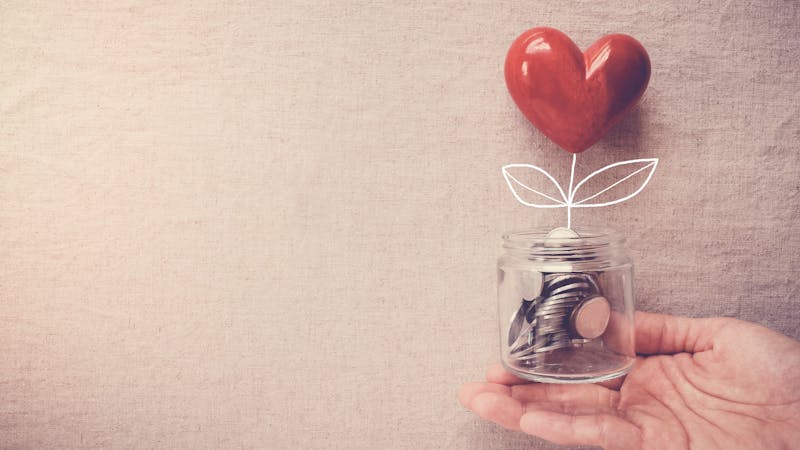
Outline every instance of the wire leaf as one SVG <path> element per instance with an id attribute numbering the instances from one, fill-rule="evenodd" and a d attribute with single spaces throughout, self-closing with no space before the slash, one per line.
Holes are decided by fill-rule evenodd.
<path id="1" fill-rule="evenodd" d="M 619 162 L 611 164 L 592 173 L 585 178 L 576 185 L 570 196 L 572 208 L 591 207 L 598 207 L 607 206 L 623 202 L 639 194 L 649 182 L 656 169 L 658 162 L 658 158 L 646 158 Z M 579 200 L 575 200 L 579 191 L 588 181 L 606 171 L 621 166 L 626 166 L 625 169 L 630 171 L 627 175 L 621 178 L 607 187 L 593 194 L 588 194 Z M 591 201 L 615 187 L 627 184 L 635 186 L 636 181 L 628 181 L 641 173 L 647 173 L 644 181 L 631 193 L 620 198 L 609 201 L 597 203 Z M 624 192 L 631 192 L 629 189 Z"/>
<path id="2" fill-rule="evenodd" d="M 503 175 L 510 189 L 517 200 L 524 205 L 539 208 L 557 208 L 566 207 L 568 202 L 568 198 L 561 187 L 552 175 L 540 167 L 528 164 L 510 164 L 502 167 Z M 544 187 L 549 183 L 555 185 L 563 199 L 558 199 L 544 193 Z M 524 177 L 527 179 L 532 179 L 536 181 L 536 185 L 528 185 L 518 179 Z"/>

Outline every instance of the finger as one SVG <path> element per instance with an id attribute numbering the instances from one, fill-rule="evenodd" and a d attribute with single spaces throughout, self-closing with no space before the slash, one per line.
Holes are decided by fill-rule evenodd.
<path id="1" fill-rule="evenodd" d="M 572 411 L 613 413 L 616 409 L 619 399 L 619 392 L 611 390 L 601 386 L 592 384 L 577 384 L 573 385 L 559 384 L 530 384 L 512 386 L 510 390 L 511 396 L 523 403 L 532 404 L 547 403 L 563 405 L 558 410 L 567 412 Z"/>
<path id="2" fill-rule="evenodd" d="M 471 402 L 471 409 L 481 417 L 496 423 L 508 429 L 518 431 L 520 430 L 520 420 L 524 411 L 522 404 L 517 400 L 508 395 L 491 392 L 484 392 L 475 396 Z"/>
<path id="3" fill-rule="evenodd" d="M 608 414 L 586 415 L 571 415 L 554 412 L 533 410 L 525 413 L 520 420 L 520 427 L 522 431 L 545 439 L 561 445 L 589 445 L 600 446 L 606 449 L 627 449 L 640 447 L 640 432 L 634 425 L 618 417 Z"/>
<path id="4" fill-rule="evenodd" d="M 612 390 L 619 391 L 624 383 L 626 377 L 624 374 L 623 376 L 609 380 L 601 382 L 595 383 L 598 385 Z"/>
<path id="5" fill-rule="evenodd" d="M 460 389 L 458 395 L 459 402 L 466 408 L 470 408 L 471 406 L 472 399 L 479 394 L 486 392 L 490 392 L 510 396 L 511 392 L 509 387 L 505 385 L 479 382 L 471 382 L 469 383 L 465 383 Z"/>
<path id="6" fill-rule="evenodd" d="M 496 363 L 487 368 L 486 377 L 487 382 L 507 385 L 507 386 L 532 383 L 531 381 L 520 378 L 510 373 L 500 363 Z"/>
<path id="7" fill-rule="evenodd" d="M 633 357 L 635 354 L 633 324 L 633 319 L 632 315 L 617 311 L 611 311 L 611 315 L 605 332 L 602 337 L 604 346 L 613 352 Z"/>
<path id="8" fill-rule="evenodd" d="M 711 318 L 689 318 L 667 315 L 642 312 L 636 312 L 635 325 L 636 353 L 641 354 L 670 354 L 686 352 L 693 353 L 705 351 L 712 348 L 712 338 L 717 329 L 723 324 L 719 319 Z"/>
<path id="9" fill-rule="evenodd" d="M 606 407 L 580 402 L 538 402 L 534 403 L 523 403 L 524 413 L 536 411 L 544 411 L 569 415 L 584 415 L 607 414 L 615 414 L 615 412 Z"/>

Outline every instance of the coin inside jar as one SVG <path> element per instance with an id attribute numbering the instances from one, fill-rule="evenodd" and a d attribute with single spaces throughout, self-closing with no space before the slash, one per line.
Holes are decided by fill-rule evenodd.
<path id="1" fill-rule="evenodd" d="M 580 238 L 580 235 L 571 228 L 561 227 L 557 227 L 549 232 L 546 237 L 548 239 L 575 239 Z"/>
<path id="2" fill-rule="evenodd" d="M 512 345 L 518 338 L 522 329 L 526 322 L 526 315 L 533 301 L 523 300 L 523 301 L 519 309 L 513 314 L 511 321 L 508 338 L 508 345 Z"/>
<path id="3" fill-rule="evenodd" d="M 517 288 L 522 299 L 529 301 L 533 300 L 541 294 L 543 286 L 543 273 L 532 271 L 524 271 L 519 274 L 518 284 Z"/>
<path id="4" fill-rule="evenodd" d="M 588 339 L 593 339 L 599 337 L 605 332 L 610 316 L 610 305 L 607 299 L 601 296 L 595 296 L 586 299 L 576 306 L 571 315 L 571 325 L 573 330 L 582 337 Z"/>

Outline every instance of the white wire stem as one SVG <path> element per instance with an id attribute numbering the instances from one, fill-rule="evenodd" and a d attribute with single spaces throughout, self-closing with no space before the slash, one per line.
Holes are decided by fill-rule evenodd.
<path id="1" fill-rule="evenodd" d="M 569 195 L 566 206 L 567 210 L 567 228 L 571 230 L 571 212 L 573 204 L 574 194 L 573 186 L 576 163 L 577 154 L 573 152 L 571 167 L 569 185 L 568 189 Z"/>

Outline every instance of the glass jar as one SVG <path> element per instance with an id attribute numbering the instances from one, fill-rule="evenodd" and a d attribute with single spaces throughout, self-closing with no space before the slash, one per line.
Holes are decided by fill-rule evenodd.
<path id="1" fill-rule="evenodd" d="M 509 233 L 503 236 L 506 253 L 498 259 L 498 306 L 502 365 L 513 374 L 532 381 L 556 383 L 588 383 L 612 379 L 626 374 L 635 363 L 633 276 L 632 262 L 625 252 L 623 235 L 613 230 L 585 228 L 570 229 L 558 228 L 554 230 L 539 229 Z"/>

